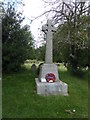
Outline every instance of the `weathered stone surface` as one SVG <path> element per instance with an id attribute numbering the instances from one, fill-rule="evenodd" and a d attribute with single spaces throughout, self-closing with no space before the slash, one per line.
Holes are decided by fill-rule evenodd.
<path id="1" fill-rule="evenodd" d="M 36 65 L 34 63 L 31 67 L 32 72 L 34 72 L 35 74 L 36 70 Z"/>
<path id="2" fill-rule="evenodd" d="M 41 82 L 41 78 L 45 78 L 47 73 L 53 73 L 54 74 L 56 78 L 55 81 L 59 80 L 57 66 L 54 64 L 43 64 L 41 67 L 40 72 L 39 79 Z"/>
<path id="3" fill-rule="evenodd" d="M 53 20 L 48 20 L 47 23 L 47 25 L 46 23 L 43 27 L 42 25 L 42 30 L 46 35 L 46 48 L 45 59 L 45 63 L 50 64 L 52 64 L 53 55 L 52 52 L 53 47 L 52 44 L 52 36 L 53 32 L 55 32 L 57 28 L 53 26 L 52 21 Z"/>
<path id="4" fill-rule="evenodd" d="M 65 83 L 59 80 L 58 71 L 57 67 L 54 63 L 53 65 L 52 58 L 53 60 L 52 53 L 52 38 L 53 30 L 54 32 L 56 28 L 54 27 L 51 20 L 48 20 L 46 25 L 42 26 L 44 27 L 42 28 L 46 35 L 46 49 L 45 60 L 45 64 L 41 65 L 40 70 L 39 78 L 36 78 L 36 84 L 37 90 L 37 94 L 44 95 L 50 95 L 48 94 L 56 95 L 60 94 L 61 95 L 68 95 L 68 85 Z M 45 80 L 46 76 L 48 73 L 52 73 L 54 74 L 56 79 L 55 78 L 55 82 L 51 83 L 50 83 Z"/>
<path id="5" fill-rule="evenodd" d="M 68 96 L 66 95 L 68 95 L 67 90 L 68 92 L 68 85 L 65 83 L 61 81 L 59 81 L 52 83 L 45 82 L 45 83 L 40 82 L 38 78 L 34 79 L 36 80 L 37 94 L 42 95 L 51 95 L 49 94 L 54 95 L 59 95 L 57 94 L 62 95 Z"/>

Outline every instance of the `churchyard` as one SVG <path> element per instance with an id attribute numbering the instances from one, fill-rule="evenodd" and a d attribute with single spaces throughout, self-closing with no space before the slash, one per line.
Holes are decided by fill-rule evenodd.
<path id="1" fill-rule="evenodd" d="M 2 66 L 2 76 L 0 79 L 2 78 L 2 118 L 51 118 L 73 118 L 71 119 L 78 118 L 84 118 L 88 119 L 88 82 L 90 66 L 89 58 L 90 56 L 88 52 L 90 47 L 89 44 L 89 32 L 90 28 L 89 13 L 89 8 L 90 8 L 89 4 L 80 2 L 74 2 L 71 0 L 73 2 L 69 4 L 64 2 L 58 2 L 58 4 L 55 8 L 52 6 L 51 10 L 37 17 L 33 19 L 28 19 L 31 20 L 30 25 L 26 24 L 22 27 L 22 22 L 24 21 L 23 12 L 17 13 L 14 3 L 10 3 L 6 4 L 2 3 L 3 9 L 3 16 L 1 13 L 2 21 Z M 37 39 L 33 36 L 31 28 L 31 23 L 46 13 L 49 15 L 51 12 L 52 17 L 47 16 L 46 20 L 41 22 L 40 35 L 37 30 L 38 35 L 39 35 Z M 57 4 L 57 1 L 54 3 Z M 7 5 L 7 7 L 4 6 Z"/>
<path id="2" fill-rule="evenodd" d="M 35 78 L 38 77 L 38 70 L 37 68 L 35 74 L 31 69 L 32 64 L 34 63 L 37 67 L 38 68 L 39 63 L 42 63 L 37 61 L 33 61 L 31 62 L 26 62 L 22 67 L 22 71 L 21 71 L 17 73 L 3 74 L 3 78 L 2 95 L 2 114 L 3 118 L 87 118 L 88 116 L 88 71 L 84 70 L 84 75 L 81 77 L 77 77 L 72 75 L 68 72 L 66 67 L 61 64 L 58 67 L 59 77 L 62 81 L 67 83 L 69 87 L 69 92 L 68 90 L 69 95 L 67 96 L 55 95 L 51 95 L 47 96 L 37 95 L 36 90 Z"/>
<path id="3" fill-rule="evenodd" d="M 70 73 L 65 66 L 65 63 L 61 63 L 57 65 L 57 64 L 53 62 L 53 41 L 52 43 L 53 33 L 56 29 L 54 26 L 52 22 L 52 20 L 47 20 L 47 22 L 42 28 L 47 37 L 46 38 L 45 60 L 41 66 L 39 64 L 43 62 L 34 61 L 30 62 L 28 59 L 23 65 L 22 63 L 22 70 L 15 73 L 12 72 L 11 74 L 3 74 L 2 98 L 3 104 L 2 108 L 3 112 L 3 118 L 87 118 L 88 116 L 88 71 L 84 69 L 83 70 L 83 75 L 79 76 Z"/>

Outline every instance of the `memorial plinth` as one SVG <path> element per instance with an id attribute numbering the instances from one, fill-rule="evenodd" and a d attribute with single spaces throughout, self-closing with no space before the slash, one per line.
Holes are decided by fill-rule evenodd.
<path id="1" fill-rule="evenodd" d="M 68 95 L 67 90 L 68 92 L 68 88 L 67 84 L 61 81 L 57 81 L 52 83 L 44 82 L 40 82 L 38 78 L 34 79 L 36 80 L 37 90 L 37 94 L 42 95 L 62 95 L 67 96 Z"/>
<path id="2" fill-rule="evenodd" d="M 53 64 L 52 60 L 53 56 L 52 58 L 53 54 L 52 53 L 52 35 L 54 31 L 55 33 L 56 29 L 53 25 L 51 20 L 49 20 L 48 19 L 47 24 L 45 24 L 42 28 L 43 31 L 46 35 L 46 47 L 45 60 L 45 64 L 42 65 L 40 69 L 39 78 L 37 78 L 35 79 L 36 83 L 37 90 L 37 94 L 42 95 L 48 95 L 50 94 L 55 95 L 59 95 L 57 94 L 62 95 L 68 95 L 68 85 L 60 80 L 59 79 L 58 70 L 56 65 L 54 64 Z M 46 81 L 46 75 L 49 73 L 54 74 L 55 76 L 55 82 L 50 83 Z"/>

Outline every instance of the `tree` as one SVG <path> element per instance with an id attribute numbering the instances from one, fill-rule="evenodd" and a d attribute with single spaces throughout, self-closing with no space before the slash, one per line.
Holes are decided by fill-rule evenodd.
<path id="1" fill-rule="evenodd" d="M 45 61 L 45 48 L 46 50 L 45 45 L 44 43 L 43 45 L 35 50 L 36 56 L 37 61 L 38 60 Z"/>
<path id="2" fill-rule="evenodd" d="M 87 65 L 90 66 L 88 59 L 89 55 L 88 54 L 89 49 L 89 45 L 88 28 L 89 23 L 90 25 L 89 15 L 90 5 L 87 5 L 86 2 L 64 2 L 56 0 L 53 1 L 55 2 L 49 1 L 50 2 L 45 1 L 45 3 L 51 5 L 51 9 L 49 6 L 49 10 L 46 12 L 48 15 L 48 12 L 52 14 L 52 18 L 53 18 L 55 24 L 59 25 L 59 28 L 55 36 L 54 37 L 54 54 L 55 52 L 59 55 L 55 57 L 54 60 L 66 62 L 68 63 L 68 68 L 75 72 L 79 69 L 77 68 L 83 67 Z M 82 63 L 81 61 L 82 59 Z"/>
<path id="3" fill-rule="evenodd" d="M 28 29 L 27 27 L 22 27 L 21 24 L 24 19 L 23 17 L 22 19 L 22 13 L 17 13 L 17 11 L 15 11 L 14 7 L 9 4 L 7 9 L 5 10 L 4 8 L 4 14 L 2 18 L 2 65 L 3 71 L 18 71 L 21 65 L 22 64 L 23 64 L 26 59 L 31 58 L 32 58 L 33 44 L 33 39 L 31 33 Z"/>
<path id="4" fill-rule="evenodd" d="M 88 66 L 88 67 L 90 66 L 88 58 L 89 58 L 89 45 L 88 43 L 89 41 L 88 38 L 89 40 L 88 35 L 88 30 L 84 27 L 82 30 L 82 26 L 80 27 L 81 31 L 80 30 L 79 35 L 78 35 L 74 37 L 73 35 L 74 42 L 74 46 L 72 44 L 72 40 L 71 42 L 69 37 L 68 30 L 68 26 L 66 22 L 65 24 L 64 24 L 60 26 L 59 26 L 58 30 L 54 36 L 54 58 L 56 61 L 68 63 L 69 66 L 68 67 L 74 70 L 77 70 L 78 66 L 80 68 Z M 83 22 L 83 17 L 81 22 L 83 23 L 83 26 L 85 22 L 86 25 L 88 22 L 87 16 L 82 16 L 84 17 L 84 21 Z M 73 64 L 71 63 L 72 61 L 74 65 L 73 68 L 71 65 Z M 73 52 L 71 47 L 74 47 L 74 50 Z M 76 39 L 74 38 L 76 37 Z"/>

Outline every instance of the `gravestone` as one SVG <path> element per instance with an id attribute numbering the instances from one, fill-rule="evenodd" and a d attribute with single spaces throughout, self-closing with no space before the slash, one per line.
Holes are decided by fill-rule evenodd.
<path id="1" fill-rule="evenodd" d="M 48 20 L 47 23 L 47 25 L 46 23 L 43 27 L 42 25 L 42 30 L 46 35 L 46 48 L 45 59 L 45 63 L 41 66 L 39 76 L 39 78 L 36 78 L 36 84 L 37 90 L 37 94 L 43 95 L 47 95 L 51 94 L 55 95 L 57 94 L 68 95 L 68 85 L 60 80 L 59 81 L 58 69 L 56 65 L 54 64 L 53 63 L 53 56 L 52 49 L 53 49 L 52 45 L 53 47 L 52 42 L 53 32 L 55 32 L 57 28 L 53 25 L 51 20 Z M 47 83 L 46 76 L 48 73 L 51 73 L 55 75 L 55 82 L 49 83 L 48 81 Z"/>
<path id="2" fill-rule="evenodd" d="M 35 73 L 36 71 L 36 65 L 34 63 L 31 67 L 32 72 Z"/>

